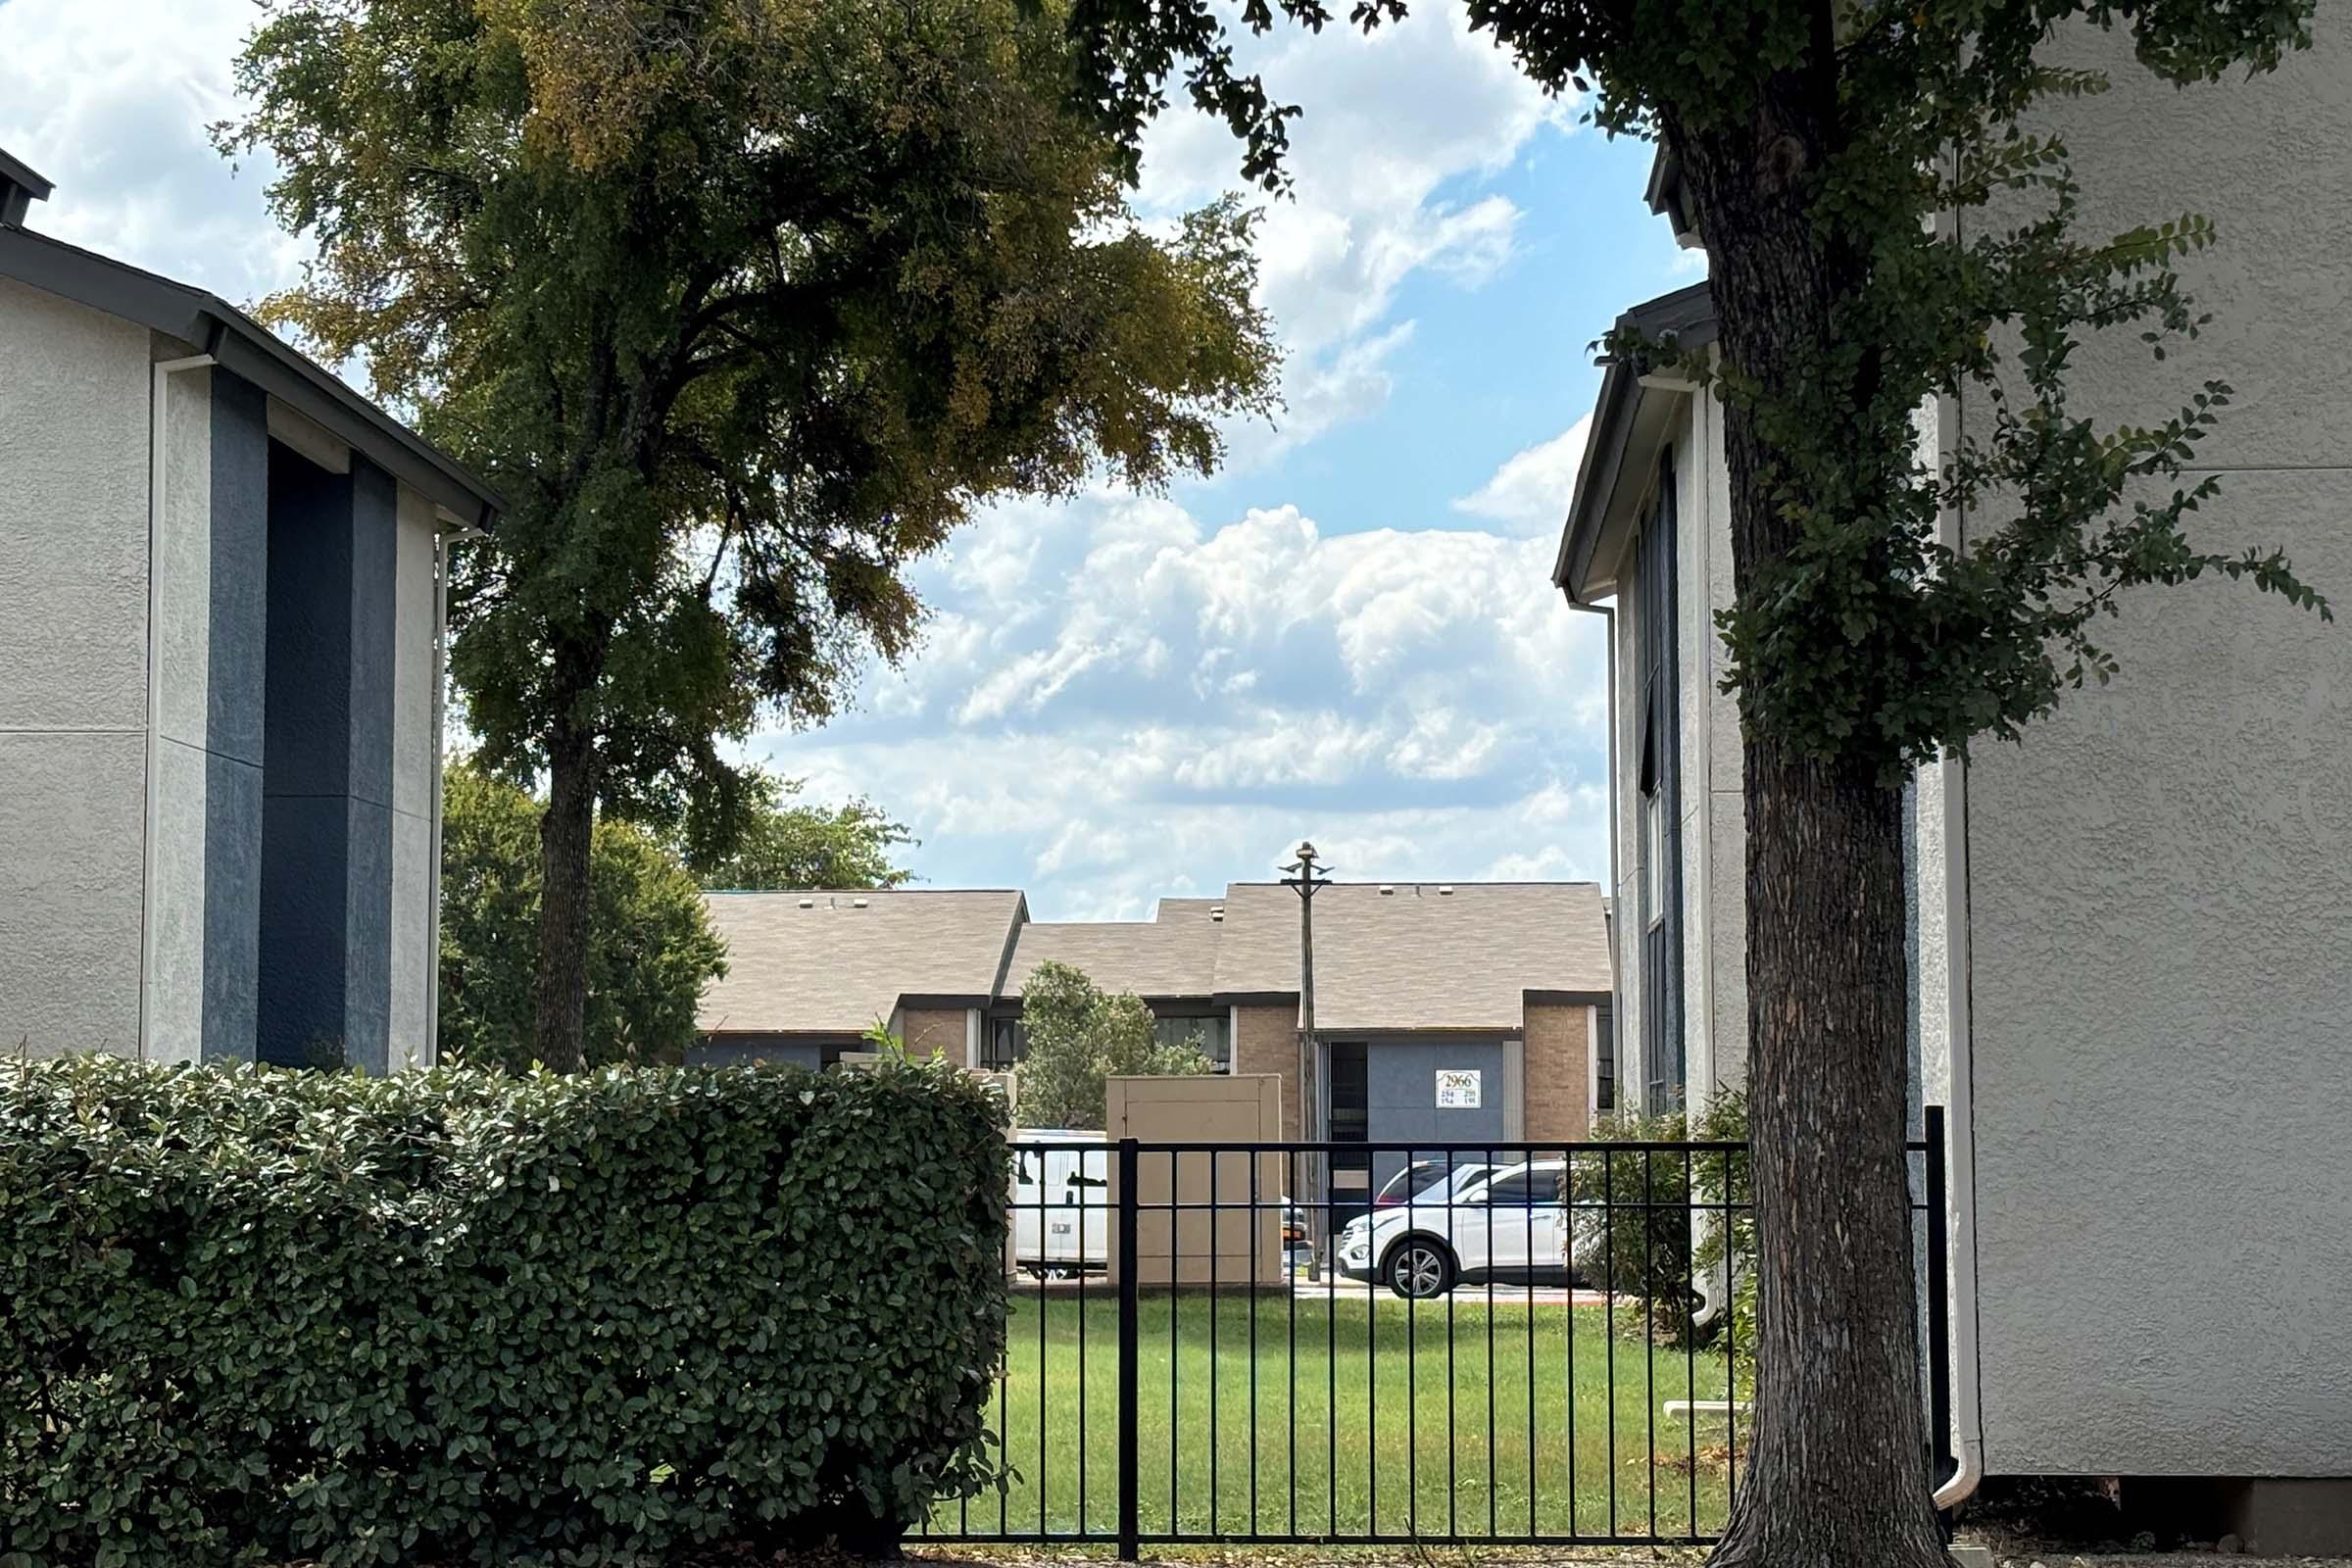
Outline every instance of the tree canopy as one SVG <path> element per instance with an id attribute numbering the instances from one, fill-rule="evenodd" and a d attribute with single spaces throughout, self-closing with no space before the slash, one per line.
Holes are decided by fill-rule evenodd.
<path id="1" fill-rule="evenodd" d="M 1104 1078 L 1111 1075 L 1183 1076 L 1208 1073 L 1213 1065 L 1198 1044 L 1169 1045 L 1158 1040 L 1154 1015 L 1135 994 L 1102 992 L 1081 971 L 1053 959 L 1039 964 L 1022 986 L 1022 1018 L 1028 1045 L 1018 1069 L 1016 1116 L 1025 1127 L 1102 1129 L 1106 1111 Z"/>
<path id="2" fill-rule="evenodd" d="M 906 827 L 862 796 L 837 807 L 797 803 L 805 783 L 757 772 L 747 780 L 747 798 L 729 847 L 716 851 L 694 846 L 687 834 L 680 854 L 703 887 L 710 890 L 765 891 L 800 889 L 876 889 L 900 887 L 912 879 L 912 871 L 896 862 L 899 850 L 917 846 Z"/>
<path id="3" fill-rule="evenodd" d="M 438 1044 L 444 1057 L 518 1073 L 533 1065 L 533 980 L 540 867 L 537 825 L 544 804 L 462 761 L 445 769 Z M 726 955 L 692 875 L 653 834 L 634 824 L 607 818 L 597 823 L 593 834 L 586 1064 L 678 1062 L 695 1037 L 697 1006 L 705 984 L 725 974 Z"/>
<path id="4" fill-rule="evenodd" d="M 510 505 L 490 539 L 459 553 L 452 585 L 453 671 L 486 768 L 548 781 L 538 1047 L 553 1066 L 577 1062 L 590 826 L 596 811 L 663 821 L 695 811 L 705 843 L 724 843 L 747 792 L 717 747 L 765 712 L 808 724 L 836 710 L 870 659 L 898 662 L 915 645 L 921 609 L 903 572 L 991 497 L 1067 494 L 1100 466 L 1135 487 L 1215 466 L 1222 419 L 1270 411 L 1277 351 L 1252 295 L 1251 215 L 1228 200 L 1152 230 L 1126 209 L 1112 141 L 1070 96 L 1067 12 L 1019 0 L 273 0 L 237 64 L 249 111 L 219 130 L 224 148 L 266 150 L 279 170 L 269 195 L 279 221 L 318 243 L 304 281 L 264 306 L 333 359 L 364 356 L 372 387 L 501 487 Z"/>

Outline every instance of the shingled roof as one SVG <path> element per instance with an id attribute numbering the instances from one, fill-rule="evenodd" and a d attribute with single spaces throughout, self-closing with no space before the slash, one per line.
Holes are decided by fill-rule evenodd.
<path id="1" fill-rule="evenodd" d="M 855 1034 L 889 1018 L 904 997 L 954 999 L 975 1005 L 997 995 L 1016 931 L 1026 920 L 1026 903 L 1018 890 L 719 893 L 708 897 L 712 922 L 729 947 L 729 974 L 705 991 L 696 1025 L 702 1032 Z"/>
<path id="2" fill-rule="evenodd" d="M 697 1026 L 707 1033 L 856 1033 L 909 1002 L 964 1005 L 1017 1000 L 1027 977 L 1048 957 L 1073 965 L 1103 988 L 1157 1000 L 1289 997 L 1298 991 L 1298 912 L 1296 894 L 1278 883 L 1232 884 L 1222 899 L 1163 899 L 1150 922 L 1032 922 L 1016 891 L 713 894 L 710 908 L 729 951 L 729 975 L 707 992 Z M 1323 888 L 1315 902 L 1318 1027 L 1327 1031 L 1516 1031 L 1530 992 L 1557 998 L 1606 997 L 1612 978 L 1602 900 L 1593 883 L 1336 884 Z"/>
<path id="3" fill-rule="evenodd" d="M 1592 883 L 1334 884 L 1317 893 L 1314 909 L 1318 1029 L 1327 1032 L 1519 1028 L 1528 992 L 1607 997 L 1612 975 L 1599 889 Z M 1298 989 L 1299 952 L 1297 895 L 1280 884 L 1233 884 L 1228 890 L 1217 962 L 1217 993 L 1234 996 L 1295 993 Z"/>
<path id="4" fill-rule="evenodd" d="M 1169 901 L 1163 901 L 1156 920 L 1147 922 L 1028 923 L 1021 928 L 1002 994 L 1017 998 L 1029 975 L 1048 958 L 1075 967 L 1102 990 L 1131 992 L 1148 999 L 1207 998 L 1214 993 L 1220 926 L 1208 916 L 1209 900 L 1197 911 L 1168 909 Z"/>

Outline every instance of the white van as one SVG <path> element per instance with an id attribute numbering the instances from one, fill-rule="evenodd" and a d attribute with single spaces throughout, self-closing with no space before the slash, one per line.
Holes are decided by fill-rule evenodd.
<path id="1" fill-rule="evenodd" d="M 1101 1131 L 1047 1129 L 1015 1130 L 1010 1211 L 1014 1262 L 1020 1270 L 1041 1280 L 1105 1272 L 1109 1259 L 1108 1152 Z"/>

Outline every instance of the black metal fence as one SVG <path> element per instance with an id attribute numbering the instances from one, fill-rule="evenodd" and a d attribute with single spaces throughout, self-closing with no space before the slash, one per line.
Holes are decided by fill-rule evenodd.
<path id="1" fill-rule="evenodd" d="M 935 1541 L 1103 1542 L 1130 1558 L 1144 1543 L 1707 1544 L 1724 1529 L 1740 1481 L 1753 1359 L 1745 1343 L 1753 1284 L 1746 1146 L 1722 1142 L 1439 1145 L 1137 1143 L 1064 1135 L 1016 1143 L 1008 1268 L 1015 1272 L 1006 1351 L 989 1426 L 1001 1481 L 982 1496 L 942 1500 L 917 1532 Z M 1909 1144 L 1931 1432 L 1947 1432 L 1942 1122 L 1931 1106 L 1923 1139 Z M 1333 1173 L 1353 1168 L 1366 1185 L 1333 1187 Z"/>

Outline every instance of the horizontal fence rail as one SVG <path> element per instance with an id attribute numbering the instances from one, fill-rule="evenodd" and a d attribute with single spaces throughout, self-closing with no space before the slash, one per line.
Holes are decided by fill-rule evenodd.
<path id="1" fill-rule="evenodd" d="M 1006 1344 L 987 1426 L 998 1484 L 978 1495 L 941 1499 L 916 1532 L 937 1542 L 1104 1543 L 1131 1558 L 1143 1544 L 1708 1544 L 1722 1533 L 1738 1491 L 1753 1375 L 1747 1324 L 1754 1266 L 1746 1145 L 1727 1142 L 1420 1144 L 1110 1142 L 1068 1135 L 1016 1141 L 1006 1266 L 1012 1279 Z M 1946 1432 L 1941 1111 L 1930 1106 L 1906 1187 L 1922 1267 L 1924 1400 L 1935 1432 Z"/>

